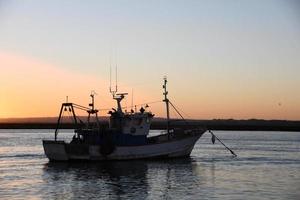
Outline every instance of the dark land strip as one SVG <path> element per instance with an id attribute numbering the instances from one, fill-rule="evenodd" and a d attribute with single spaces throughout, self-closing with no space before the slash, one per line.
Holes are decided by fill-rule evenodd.
<path id="1" fill-rule="evenodd" d="M 204 127 L 210 130 L 238 130 L 261 131 L 291 131 L 300 132 L 300 121 L 271 120 L 255 120 L 257 119 L 249 120 L 228 120 L 193 120 L 183 121 L 175 120 L 171 121 L 171 128 L 182 128 L 187 129 L 191 128 Z M 16 123 L 12 122 L 0 122 L 0 129 L 56 129 L 56 123 L 54 122 L 19 122 Z M 157 130 L 161 130 L 166 129 L 166 121 L 163 119 L 154 119 L 151 125 L 151 129 Z M 60 124 L 60 128 L 66 129 L 70 129 L 74 128 L 74 124 L 70 123 L 64 123 Z M 101 120 L 101 126 L 106 127 L 108 126 L 108 120 Z"/>

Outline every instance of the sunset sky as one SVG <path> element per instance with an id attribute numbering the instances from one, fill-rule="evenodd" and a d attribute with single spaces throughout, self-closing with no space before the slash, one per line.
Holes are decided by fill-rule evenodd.
<path id="1" fill-rule="evenodd" d="M 164 75 L 168 77 L 170 99 L 184 114 L 187 118 L 210 119 L 226 119 L 230 118 L 241 119 L 257 118 L 262 119 L 279 119 L 300 120 L 300 3 L 296 0 L 237 0 L 159 1 L 127 0 L 113 1 L 63 1 L 59 0 L 43 1 L 34 0 L 22 1 L 10 1 L 0 0 L 0 118 L 21 117 L 40 117 L 57 116 L 60 105 L 68 95 L 70 101 L 85 105 L 89 104 L 89 95 L 92 89 L 97 92 L 96 105 L 101 109 L 111 108 L 114 104 L 109 93 L 109 68 L 118 65 L 119 91 L 130 93 L 122 105 L 130 107 L 133 90 L 133 103 L 138 104 L 162 100 L 162 85 Z M 162 103 L 150 105 L 150 109 L 158 116 L 164 116 L 165 111 Z M 106 115 L 106 111 L 101 111 L 100 115 Z"/>

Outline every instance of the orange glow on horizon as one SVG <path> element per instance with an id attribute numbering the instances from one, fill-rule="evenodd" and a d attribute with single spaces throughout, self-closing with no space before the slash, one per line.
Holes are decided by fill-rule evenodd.
<path id="1" fill-rule="evenodd" d="M 0 52 L 0 64 L 2 71 L 0 83 L 1 98 L 0 99 L 0 118 L 31 117 L 50 117 L 57 116 L 61 103 L 65 101 L 66 96 L 69 96 L 69 101 L 84 105 L 88 105 L 90 100 L 89 95 L 91 90 L 95 90 L 99 95 L 96 96 L 96 107 L 100 109 L 115 107 L 115 103 L 112 99 L 108 91 L 109 85 L 109 77 L 105 78 L 71 72 L 56 66 L 51 65 L 32 58 Z M 182 85 L 180 81 L 169 79 L 169 86 L 170 98 L 175 105 L 179 107 L 187 118 L 202 119 L 248 119 L 252 118 L 265 119 L 281 119 L 300 120 L 300 104 L 294 97 L 289 95 L 289 91 L 284 91 L 284 98 L 278 100 L 273 97 L 273 93 L 260 90 L 251 90 L 250 86 L 240 87 L 235 90 L 230 90 L 231 86 L 225 85 L 209 84 L 200 86 L 190 94 L 190 91 Z M 162 88 L 153 88 L 139 88 L 134 90 L 134 104 L 140 104 L 160 100 L 162 100 Z M 158 117 L 164 117 L 166 113 L 163 102 L 150 105 L 150 110 Z M 129 112 L 131 104 L 131 93 L 123 101 L 123 107 L 127 106 Z M 124 87 L 120 83 L 121 92 L 131 92 L 130 86 Z M 100 115 L 107 115 L 107 111 L 101 111 Z M 173 117 L 180 117 L 173 112 Z M 206 79 L 202 82 L 208 82 Z"/>
<path id="2" fill-rule="evenodd" d="M 115 102 L 112 100 L 111 95 L 108 90 L 109 86 L 109 81 L 104 79 L 100 80 L 96 77 L 70 72 L 49 64 L 38 61 L 34 59 L 22 56 L 18 56 L 1 52 L 0 55 L 0 64 L 4 69 L 6 75 L 1 78 L 1 84 L 0 86 L 2 94 L 0 100 L 0 118 L 31 117 L 48 117 L 57 116 L 61 103 L 64 102 L 67 96 L 69 97 L 69 101 L 83 105 L 88 105 L 90 99 L 89 95 L 92 90 L 95 90 L 98 94 L 96 97 L 96 106 L 101 109 L 105 109 L 115 107 Z M 151 95 L 143 94 L 142 90 L 135 90 L 136 95 L 134 98 L 135 104 L 139 104 L 151 101 Z M 132 97 L 127 97 L 123 102 L 123 106 L 130 107 L 129 99 Z M 122 87 L 122 83 L 119 88 L 130 91 L 128 87 Z M 100 115 L 106 115 L 107 111 L 101 111 Z"/>

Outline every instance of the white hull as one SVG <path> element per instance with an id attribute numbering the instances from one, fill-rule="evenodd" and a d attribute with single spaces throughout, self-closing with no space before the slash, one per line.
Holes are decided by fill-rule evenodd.
<path id="1" fill-rule="evenodd" d="M 154 144 L 150 144 L 138 146 L 116 146 L 114 150 L 111 154 L 104 156 L 100 153 L 100 146 L 96 145 L 83 145 L 79 144 L 75 145 L 68 144 L 63 141 L 44 141 L 43 144 L 46 156 L 51 160 L 56 161 L 81 160 L 120 160 L 137 159 L 141 159 L 163 157 L 180 157 L 189 156 L 194 146 L 197 141 L 202 135 L 204 131 L 203 132 L 179 139 L 173 139 L 163 142 Z"/>

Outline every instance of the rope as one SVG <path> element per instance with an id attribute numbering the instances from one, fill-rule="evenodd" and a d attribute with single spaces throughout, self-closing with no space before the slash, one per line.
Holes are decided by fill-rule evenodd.
<path id="1" fill-rule="evenodd" d="M 121 108 L 124 109 L 131 108 L 132 109 L 136 106 L 140 106 L 148 104 L 152 104 L 162 102 L 161 100 L 158 101 L 148 102 L 140 104 L 137 104 L 133 106 L 126 106 Z M 99 111 L 108 111 L 112 109 L 110 108 L 106 108 L 102 109 L 99 109 Z"/>
<path id="2" fill-rule="evenodd" d="M 72 115 L 72 112 L 68 110 L 67 113 L 68 111 L 68 115 L 71 120 L 72 123 L 75 123 L 75 121 Z"/>
<path id="3" fill-rule="evenodd" d="M 126 108 L 134 108 L 136 106 L 140 106 L 148 104 L 151 104 L 163 102 L 164 101 L 160 100 L 158 101 L 154 101 L 140 104 L 137 104 L 133 106 L 125 107 Z"/>
<path id="4" fill-rule="evenodd" d="M 223 143 L 211 130 L 208 130 L 211 134 L 213 138 L 212 139 L 212 140 L 214 144 L 214 139 L 217 139 L 227 150 L 231 152 L 232 156 L 233 154 L 235 158 L 236 157 L 238 156 L 232 151 L 234 150 L 232 150 Z M 189 125 L 188 121 L 184 119 L 184 118 L 173 104 L 169 101 L 170 104 L 181 117 L 185 122 L 188 126 Z"/>
<path id="5" fill-rule="evenodd" d="M 140 106 L 148 104 L 152 104 L 162 102 L 162 100 L 160 100 L 158 101 L 147 102 L 145 103 L 137 104 L 133 106 L 128 106 L 122 107 L 122 109 L 133 108 L 136 106 Z M 75 108 L 86 111 L 89 110 L 90 110 L 90 108 L 83 106 L 82 106 L 78 104 L 73 103 L 74 108 Z M 108 111 L 112 109 L 110 108 L 106 108 L 102 109 L 97 109 L 100 111 Z"/>
<path id="6" fill-rule="evenodd" d="M 179 115 L 187 124 L 188 126 L 189 124 L 187 120 L 185 120 L 185 119 L 175 106 L 174 106 L 172 102 L 169 101 L 170 104 L 174 109 L 177 113 L 178 115 L 179 113 Z"/>
<path id="7" fill-rule="evenodd" d="M 236 157 L 238 156 L 232 151 L 234 150 L 232 150 L 223 143 L 210 129 L 209 132 L 210 133 L 211 133 L 213 137 L 217 139 L 227 150 L 231 152 L 232 156 L 233 154 L 235 158 Z"/>

